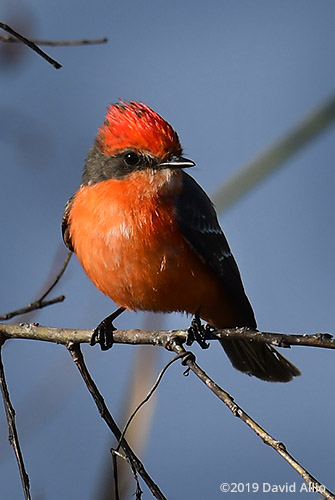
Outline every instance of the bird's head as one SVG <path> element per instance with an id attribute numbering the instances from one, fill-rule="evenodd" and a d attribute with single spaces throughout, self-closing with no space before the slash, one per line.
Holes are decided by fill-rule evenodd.
<path id="1" fill-rule="evenodd" d="M 177 134 L 170 124 L 145 104 L 133 101 L 121 102 L 109 106 L 104 122 L 100 128 L 94 144 L 89 152 L 83 173 L 82 181 L 84 185 L 91 184 L 112 178 L 117 179 L 122 179 L 134 172 L 149 169 L 154 170 L 187 168 L 195 165 L 193 161 L 182 157 L 182 148 Z"/>

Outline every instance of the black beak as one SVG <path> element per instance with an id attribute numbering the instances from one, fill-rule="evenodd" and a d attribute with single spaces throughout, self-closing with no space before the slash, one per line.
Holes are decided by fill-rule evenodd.
<path id="1" fill-rule="evenodd" d="M 174 168 L 187 168 L 195 166 L 195 164 L 192 160 L 179 156 L 172 156 L 167 160 L 163 162 L 158 165 L 159 168 L 163 167 Z"/>

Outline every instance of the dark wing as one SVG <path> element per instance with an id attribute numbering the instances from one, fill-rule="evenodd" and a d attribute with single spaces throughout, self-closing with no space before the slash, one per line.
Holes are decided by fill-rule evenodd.
<path id="1" fill-rule="evenodd" d="M 244 324 L 243 326 L 256 327 L 256 323 L 251 305 L 245 293 L 238 267 L 232 254 L 225 236 L 219 224 L 215 210 L 211 201 L 207 195 L 199 185 L 193 178 L 183 171 L 183 189 L 181 193 L 178 197 L 176 206 L 177 212 L 177 221 L 180 228 L 185 239 L 202 260 L 209 266 L 222 283 L 225 288 L 232 294 L 241 312 Z"/>
<path id="2" fill-rule="evenodd" d="M 68 201 L 65 206 L 63 215 L 62 220 L 62 234 L 65 245 L 70 249 L 68 250 L 74 251 L 74 250 L 71 239 L 69 229 L 68 219 L 73 200 L 74 196 L 72 196 Z"/>

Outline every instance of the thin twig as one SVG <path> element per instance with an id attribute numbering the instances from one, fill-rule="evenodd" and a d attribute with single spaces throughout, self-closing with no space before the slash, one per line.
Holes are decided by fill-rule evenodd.
<path id="1" fill-rule="evenodd" d="M 118 482 L 118 475 L 117 460 L 117 456 L 113 451 L 115 450 L 111 450 L 112 454 L 113 473 L 114 483 L 114 500 L 120 500 Z"/>
<path id="2" fill-rule="evenodd" d="M 11 28 L 11 27 L 4 23 L 0 22 L 0 28 L 7 32 L 22 42 L 29 47 L 38 54 L 49 63 L 56 69 L 61 69 L 62 65 L 54 59 L 49 56 L 43 51 L 33 42 L 27 38 L 17 32 Z"/>
<path id="3" fill-rule="evenodd" d="M 279 347 L 302 346 L 318 347 L 330 349 L 335 349 L 335 339 L 330 333 L 300 334 L 290 334 L 261 332 L 244 328 L 230 328 L 208 333 L 208 340 L 214 340 L 230 338 L 238 339 L 242 338 L 252 340 L 259 342 L 272 344 Z M 69 342 L 90 343 L 93 332 L 93 330 L 81 330 L 49 327 L 32 324 L 22 324 L 17 325 L 0 323 L 0 333 L 9 338 L 38 340 L 52 342 L 65 345 Z M 151 331 L 147 330 L 129 329 L 131 330 L 116 330 L 113 334 L 114 343 L 138 345 L 157 345 L 167 348 L 176 341 L 185 344 L 188 332 L 187 330 L 175 330 L 165 331 L 155 330 Z"/>
<path id="4" fill-rule="evenodd" d="M 212 380 L 199 366 L 192 357 L 186 357 L 183 362 L 220 400 L 224 402 L 231 412 L 245 423 L 262 439 L 264 443 L 272 447 L 280 455 L 298 472 L 308 485 L 312 485 L 324 498 L 335 500 L 334 494 L 328 490 L 318 481 L 295 459 L 289 453 L 283 443 L 275 439 L 254 420 L 239 406 L 237 404 L 232 397 Z M 187 354 L 183 347 L 176 343 L 172 347 L 173 351 L 182 356 Z"/>
<path id="5" fill-rule="evenodd" d="M 34 39 L 30 39 L 30 43 L 31 42 L 37 45 L 49 46 L 53 47 L 64 46 L 76 46 L 91 45 L 104 44 L 108 42 L 108 37 L 104 37 L 99 39 L 93 39 L 71 40 L 60 40 L 54 41 L 48 40 Z M 16 43 L 20 41 L 17 38 L 7 35 L 0 35 L 0 41 L 6 43 Z"/>
<path id="6" fill-rule="evenodd" d="M 66 296 L 62 295 L 50 300 L 44 300 L 54 288 L 57 284 L 63 275 L 66 269 L 72 255 L 72 251 L 69 251 L 66 256 L 61 268 L 57 275 L 45 292 L 35 301 L 27 306 L 5 314 L 0 315 L 0 321 L 5 321 L 10 319 L 16 316 L 26 314 L 38 309 L 41 309 L 50 305 L 64 301 L 65 297 Z"/>
<path id="7" fill-rule="evenodd" d="M 63 275 L 74 252 L 70 251 L 67 254 L 63 264 L 57 275 L 54 280 L 47 289 L 38 300 L 38 301 L 42 302 L 46 297 L 52 291 L 59 281 Z"/>
<path id="8" fill-rule="evenodd" d="M 117 457 L 121 458 L 127 462 L 130 466 L 133 474 L 134 479 L 136 483 L 136 487 L 135 496 L 136 500 L 141 500 L 143 491 L 142 491 L 139 480 L 137 471 L 134 467 L 132 462 L 119 452 L 115 449 L 113 448 L 109 451 L 111 451 L 113 458 L 113 465 L 114 467 L 114 462 L 116 464 Z M 115 494 L 115 496 L 120 493 L 116 492 L 116 488 L 118 488 L 118 484 L 116 484 L 118 480 L 118 474 L 115 474 L 115 469 L 114 472 Z"/>
<path id="9" fill-rule="evenodd" d="M 134 410 L 127 421 L 125 426 L 123 430 L 118 444 L 115 451 L 118 451 L 121 445 L 121 440 L 124 438 L 129 426 L 134 418 L 138 412 L 143 406 L 146 402 L 147 403 L 155 391 L 158 387 L 164 375 L 167 370 L 174 362 L 183 357 L 185 357 L 185 353 L 180 353 L 167 362 L 166 364 L 160 372 L 154 384 L 150 390 L 147 395 Z"/>
<path id="10" fill-rule="evenodd" d="M 105 403 L 103 398 L 91 376 L 86 366 L 79 344 L 75 344 L 71 342 L 66 346 L 81 375 L 99 411 L 101 416 L 105 421 L 117 440 L 119 441 L 121 437 L 121 432 L 109 411 Z M 121 446 L 131 465 L 142 478 L 156 499 L 167 500 L 156 483 L 154 482 L 145 469 L 142 463 L 132 450 L 124 437 L 121 441 Z"/>
<path id="11" fill-rule="evenodd" d="M 10 312 L 0 316 L 0 321 L 5 321 L 10 319 L 16 316 L 22 315 L 54 304 L 56 303 L 63 302 L 65 298 L 64 294 L 59 296 L 55 298 L 45 301 L 36 301 L 22 308 Z"/>
<path id="12" fill-rule="evenodd" d="M 31 500 L 29 476 L 28 475 L 25 468 L 24 461 L 20 446 L 15 420 L 15 411 L 12 405 L 5 377 L 4 367 L 2 361 L 2 346 L 4 339 L 0 339 L 0 383 L 2 395 L 3 400 L 5 409 L 9 432 L 9 441 L 13 448 L 18 466 L 21 479 L 22 486 L 24 494 L 26 500 Z"/>

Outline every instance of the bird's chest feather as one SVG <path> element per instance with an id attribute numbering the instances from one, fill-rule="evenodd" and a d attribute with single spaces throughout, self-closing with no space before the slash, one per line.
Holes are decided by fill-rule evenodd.
<path id="1" fill-rule="evenodd" d="M 88 276 L 102 292 L 108 295 L 118 304 L 132 309 L 154 307 L 155 299 L 180 279 L 180 273 L 189 252 L 188 246 L 182 237 L 176 223 L 174 209 L 176 194 L 180 188 L 179 177 L 172 178 L 162 175 L 148 178 L 140 172 L 137 179 L 127 180 L 110 180 L 80 189 L 75 196 L 70 217 L 70 231 L 75 251 Z"/>

